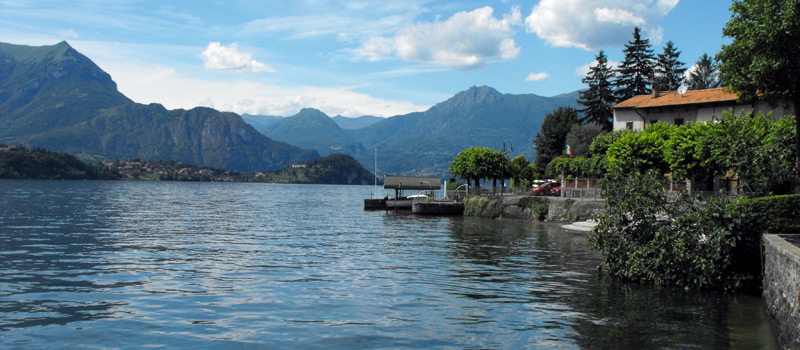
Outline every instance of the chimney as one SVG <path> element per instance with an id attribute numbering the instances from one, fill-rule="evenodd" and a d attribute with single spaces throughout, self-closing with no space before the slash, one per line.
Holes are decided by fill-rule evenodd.
<path id="1" fill-rule="evenodd" d="M 652 87 L 652 97 L 655 98 L 659 97 L 660 95 L 660 89 L 658 83 L 654 83 Z"/>

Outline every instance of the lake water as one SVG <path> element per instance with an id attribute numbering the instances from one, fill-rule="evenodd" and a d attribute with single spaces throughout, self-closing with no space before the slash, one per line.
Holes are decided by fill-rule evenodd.
<path id="1" fill-rule="evenodd" d="M 510 349 L 648 349 L 669 348 L 732 349 L 777 349 L 769 321 L 759 298 L 651 288 L 612 282 L 596 274 L 597 254 L 587 248 L 584 234 L 566 232 L 556 225 L 462 217 L 426 217 L 362 210 L 363 198 L 369 197 L 373 187 L 157 182 L 39 181 L 0 181 L 0 348 L 144 348 L 387 349 L 410 348 L 469 349 L 487 348 Z"/>

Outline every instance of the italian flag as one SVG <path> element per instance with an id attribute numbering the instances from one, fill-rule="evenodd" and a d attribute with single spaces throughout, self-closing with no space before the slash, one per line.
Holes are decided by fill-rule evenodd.
<path id="1" fill-rule="evenodd" d="M 572 155 L 572 151 L 571 147 L 567 144 L 566 147 L 566 152 L 569 156 L 571 159 Z"/>

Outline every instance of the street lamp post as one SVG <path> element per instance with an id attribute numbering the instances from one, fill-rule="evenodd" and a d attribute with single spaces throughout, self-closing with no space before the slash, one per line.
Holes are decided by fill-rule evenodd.
<path id="1" fill-rule="evenodd" d="M 505 179 L 505 164 L 504 160 L 505 159 L 501 160 L 501 195 L 504 195 Z M 505 141 L 504 139 L 503 144 L 502 157 L 505 158 L 506 144 L 507 143 L 509 144 L 510 148 L 510 152 L 513 152 L 513 144 L 509 141 Z"/>

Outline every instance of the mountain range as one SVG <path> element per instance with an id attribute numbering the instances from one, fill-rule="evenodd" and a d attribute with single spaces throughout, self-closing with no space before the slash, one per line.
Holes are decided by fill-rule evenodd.
<path id="1" fill-rule="evenodd" d="M 553 97 L 543 97 L 532 94 L 503 94 L 490 87 L 483 86 L 470 88 L 424 111 L 377 120 L 366 126 L 353 129 L 343 128 L 336 120 L 315 109 L 303 109 L 296 115 L 284 118 L 259 130 L 267 136 L 276 140 L 315 150 L 321 154 L 343 153 L 353 156 L 363 164 L 370 164 L 377 148 L 381 173 L 391 173 L 442 176 L 448 174 L 449 163 L 461 150 L 474 146 L 483 146 L 501 150 L 505 145 L 510 156 L 524 155 L 532 161 L 534 155 L 532 141 L 546 114 L 558 107 L 566 105 L 576 107 L 577 92 Z"/>
<path id="2" fill-rule="evenodd" d="M 119 92 L 111 77 L 85 56 L 75 50 L 64 41 L 52 46 L 33 47 L 0 43 L 0 143 L 17 144 L 75 154 L 81 159 L 93 161 L 121 159 L 172 160 L 237 171 L 270 171 L 318 158 L 318 153 L 267 138 L 237 115 L 200 107 L 189 110 L 168 110 L 158 104 L 146 105 L 135 103 Z"/>
<path id="3" fill-rule="evenodd" d="M 532 94 L 503 94 L 490 87 L 472 87 L 424 111 L 384 118 L 365 116 L 358 118 L 330 117 L 318 110 L 307 108 L 290 117 L 242 115 L 200 107 L 187 110 L 169 110 L 158 104 L 145 105 L 133 102 L 117 90 L 116 85 L 109 75 L 65 42 L 50 46 L 34 47 L 0 43 L 0 143 L 19 144 L 73 154 L 84 160 L 94 161 L 119 159 L 172 160 L 237 171 L 271 171 L 326 155 L 341 153 L 352 156 L 371 170 L 376 149 L 379 173 L 447 176 L 449 164 L 459 151 L 474 146 L 484 146 L 496 149 L 507 148 L 511 157 L 522 154 L 532 160 L 534 154 L 531 142 L 546 114 L 563 105 L 576 106 L 577 92 L 545 98 Z"/>

